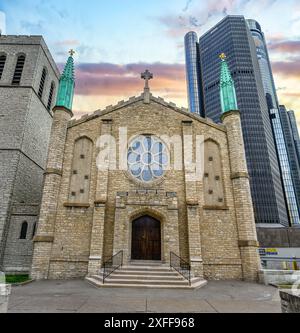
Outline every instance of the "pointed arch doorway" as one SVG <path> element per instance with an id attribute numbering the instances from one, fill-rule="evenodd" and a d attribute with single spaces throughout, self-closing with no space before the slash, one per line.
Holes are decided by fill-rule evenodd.
<path id="1" fill-rule="evenodd" d="M 161 222 L 158 220 L 148 215 L 145 215 L 136 219 L 132 223 L 132 243 L 131 260 L 150 260 L 159 261 L 162 259 L 161 254 Z"/>

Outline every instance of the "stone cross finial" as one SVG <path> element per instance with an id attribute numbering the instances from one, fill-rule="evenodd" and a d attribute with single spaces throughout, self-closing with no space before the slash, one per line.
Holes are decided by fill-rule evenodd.
<path id="1" fill-rule="evenodd" d="M 220 59 L 224 61 L 227 57 L 225 53 L 221 53 L 219 57 Z"/>
<path id="2" fill-rule="evenodd" d="M 70 56 L 72 57 L 75 53 L 75 52 L 72 48 L 69 52 Z"/>
<path id="3" fill-rule="evenodd" d="M 149 104 L 150 102 L 150 95 L 149 80 L 153 79 L 153 75 L 148 69 L 143 73 L 141 73 L 141 78 L 145 80 L 144 97 L 144 102 L 145 104 Z"/>
<path id="4" fill-rule="evenodd" d="M 153 79 L 153 75 L 148 69 L 143 73 L 141 74 L 141 78 L 145 80 L 145 88 L 148 89 L 149 89 L 149 80 Z"/>

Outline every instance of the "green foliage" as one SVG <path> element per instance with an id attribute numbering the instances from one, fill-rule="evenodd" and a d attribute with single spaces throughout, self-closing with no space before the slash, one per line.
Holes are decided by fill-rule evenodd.
<path id="1" fill-rule="evenodd" d="M 25 282 L 29 280 L 29 275 L 6 275 L 6 283 L 12 284 Z"/>

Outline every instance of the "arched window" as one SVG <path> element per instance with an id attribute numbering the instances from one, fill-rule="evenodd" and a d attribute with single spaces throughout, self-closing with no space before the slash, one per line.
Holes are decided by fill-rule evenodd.
<path id="1" fill-rule="evenodd" d="M 0 55 L 0 80 L 1 80 L 5 64 L 6 60 L 6 55 L 2 55 L 4 54 Z"/>
<path id="2" fill-rule="evenodd" d="M 36 233 L 36 228 L 37 224 L 35 223 L 34 222 L 32 233 L 32 237 L 33 239 Z"/>
<path id="3" fill-rule="evenodd" d="M 25 220 L 25 222 L 23 222 L 21 227 L 20 238 L 21 240 L 25 240 L 27 237 L 28 224 Z"/>
<path id="4" fill-rule="evenodd" d="M 50 112 L 51 109 L 52 103 L 54 93 L 55 85 L 53 81 L 51 84 L 49 95 L 47 106 L 47 108 Z"/>
<path id="5" fill-rule="evenodd" d="M 207 140 L 205 143 L 205 153 L 204 176 L 204 181 L 205 203 L 206 206 L 225 206 L 225 196 L 223 176 L 222 163 L 221 154 L 219 145 L 215 141 L 211 140 Z"/>
<path id="6" fill-rule="evenodd" d="M 39 97 L 42 98 L 45 84 L 46 79 L 47 75 L 47 71 L 45 67 L 42 72 L 42 76 L 41 77 L 39 89 L 38 94 Z"/>
<path id="7" fill-rule="evenodd" d="M 25 62 L 26 57 L 24 56 L 26 55 L 22 55 L 18 56 L 17 62 L 13 78 L 12 83 L 14 85 L 20 85 L 22 74 Z"/>

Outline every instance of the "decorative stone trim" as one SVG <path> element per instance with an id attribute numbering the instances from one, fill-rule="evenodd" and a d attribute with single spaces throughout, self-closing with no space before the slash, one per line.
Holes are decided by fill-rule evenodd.
<path id="1" fill-rule="evenodd" d="M 64 207 L 68 207 L 83 208 L 89 208 L 90 206 L 90 204 L 86 203 L 70 203 L 66 202 L 65 204 L 64 202 Z"/>
<path id="2" fill-rule="evenodd" d="M 111 119 L 102 119 L 102 122 L 105 124 L 110 124 L 114 121 Z"/>
<path id="3" fill-rule="evenodd" d="M 192 120 L 186 120 L 182 121 L 182 124 L 186 126 L 190 126 L 194 123 L 193 122 Z"/>
<path id="4" fill-rule="evenodd" d="M 75 263 L 88 263 L 89 261 L 90 260 L 79 259 L 59 258 L 54 258 L 50 259 L 50 262 L 60 262 Z"/>
<path id="5" fill-rule="evenodd" d="M 102 204 L 106 204 L 107 200 L 105 199 L 98 199 L 100 200 L 95 200 L 94 203 L 96 205 Z"/>
<path id="6" fill-rule="evenodd" d="M 90 255 L 89 260 L 102 260 L 102 257 L 100 256 L 91 256 Z"/>
<path id="7" fill-rule="evenodd" d="M 72 118 L 74 116 L 72 111 L 69 109 L 65 107 L 61 106 L 55 106 L 52 111 L 54 112 L 59 111 L 64 111 L 69 114 L 71 115 Z"/>
<path id="8" fill-rule="evenodd" d="M 231 178 L 232 180 L 240 178 L 245 178 L 249 179 L 249 175 L 248 172 L 235 172 L 237 173 L 233 173 L 231 176 Z"/>
<path id="9" fill-rule="evenodd" d="M 192 258 L 190 259 L 191 263 L 203 263 L 203 259 L 201 258 Z"/>
<path id="10" fill-rule="evenodd" d="M 62 171 L 59 169 L 48 168 L 44 173 L 44 175 L 51 174 L 55 174 L 61 176 L 62 176 Z"/>
<path id="11" fill-rule="evenodd" d="M 225 211 L 230 209 L 229 208 L 228 206 L 203 206 L 203 209 L 206 210 L 221 210 Z"/>
<path id="12" fill-rule="evenodd" d="M 38 243 L 53 243 L 54 241 L 54 237 L 52 236 L 35 236 L 33 240 L 33 242 Z"/>
<path id="13" fill-rule="evenodd" d="M 223 122 L 225 118 L 231 115 L 237 114 L 240 115 L 240 111 L 238 110 L 233 110 L 229 111 L 225 113 L 221 116 L 221 121 Z"/>
<path id="14" fill-rule="evenodd" d="M 240 240 L 238 243 L 239 247 L 256 247 L 258 248 L 260 246 L 258 241 L 252 240 Z"/>
<path id="15" fill-rule="evenodd" d="M 198 201 L 192 200 L 187 200 L 186 203 L 188 206 L 199 206 L 199 205 Z"/>

